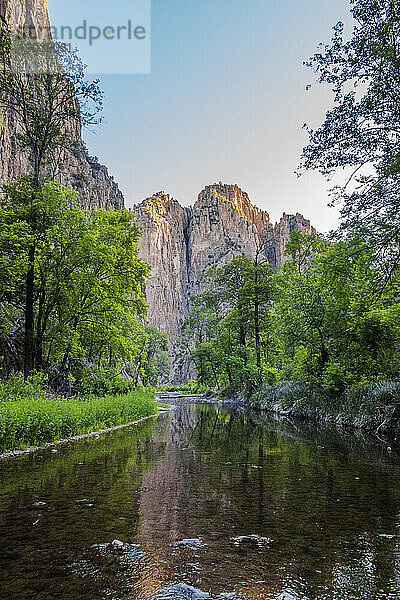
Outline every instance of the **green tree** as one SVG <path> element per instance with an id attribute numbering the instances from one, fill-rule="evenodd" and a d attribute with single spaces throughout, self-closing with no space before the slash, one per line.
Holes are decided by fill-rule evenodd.
<path id="1" fill-rule="evenodd" d="M 194 337 L 194 346 L 191 354 L 199 373 L 200 380 L 214 386 L 218 389 L 227 387 L 232 390 L 246 388 L 250 390 L 262 383 L 264 362 L 268 361 L 268 351 L 271 345 L 271 312 L 277 291 L 276 274 L 268 264 L 260 259 L 258 252 L 254 260 L 242 255 L 220 269 L 209 271 L 209 289 L 193 299 L 193 308 L 186 322 L 186 326 Z"/>
<path id="2" fill-rule="evenodd" d="M 316 130 L 308 129 L 310 141 L 303 154 L 301 169 L 317 169 L 328 177 L 335 173 L 345 173 L 344 184 L 335 188 L 335 197 L 342 202 L 342 230 L 369 239 L 373 251 L 383 263 L 382 273 L 388 278 L 400 262 L 400 221 L 399 217 L 400 171 L 400 17 L 398 0 L 349 0 L 355 25 L 349 40 L 345 40 L 343 23 L 339 22 L 334 28 L 334 34 L 331 44 L 326 46 L 307 63 L 317 72 L 319 82 L 332 87 L 336 105 L 327 113 L 324 123 Z"/>
<path id="3" fill-rule="evenodd" d="M 336 244 L 321 242 L 304 265 L 300 275 L 296 258 L 285 264 L 282 282 L 282 297 L 276 308 L 276 319 L 277 335 L 281 338 L 284 350 L 281 367 L 286 378 L 302 378 L 322 384 L 326 388 L 339 392 L 354 383 L 367 382 L 394 374 L 399 363 L 398 347 L 399 331 L 396 314 L 398 309 L 396 285 L 381 294 L 374 293 L 374 281 L 377 276 L 376 269 L 368 245 L 362 240 L 357 238 Z M 303 251 L 313 241 L 297 235 L 293 243 L 303 245 Z"/>
<path id="4" fill-rule="evenodd" d="M 105 366 L 122 370 L 138 356 L 146 307 L 142 292 L 150 267 L 139 258 L 137 246 L 141 231 L 128 212 L 99 211 L 85 212 L 76 205 L 75 193 L 51 182 L 40 181 L 40 192 L 35 195 L 34 207 L 37 222 L 33 227 L 25 216 L 25 211 L 31 211 L 31 202 L 27 198 L 26 189 L 31 185 L 30 178 L 23 178 L 15 185 L 5 186 L 0 205 L 0 269 L 8 269 L 9 277 L 3 284 L 2 293 L 9 305 L 23 315 L 25 308 L 21 287 L 29 267 L 29 248 L 35 244 L 35 273 L 33 293 L 33 368 L 48 370 L 59 387 L 72 376 L 79 378 L 87 368 Z"/>
<path id="5" fill-rule="evenodd" d="M 168 343 L 166 335 L 161 333 L 155 326 L 150 325 L 146 325 L 143 331 L 143 340 L 139 355 L 135 365 L 134 383 L 138 383 L 140 375 L 143 384 L 155 387 L 169 381 L 170 367 L 170 363 L 168 353 Z"/>
<path id="6" fill-rule="evenodd" d="M 28 200 L 30 209 L 25 214 L 26 221 L 33 230 L 39 229 L 41 224 L 36 211 L 36 201 L 40 191 L 40 177 L 52 167 L 53 171 L 57 168 L 58 161 L 63 158 L 64 151 L 80 144 L 80 129 L 82 125 L 94 124 L 102 107 L 102 94 L 98 86 L 98 81 L 85 82 L 85 68 L 76 51 L 72 51 L 66 44 L 55 43 L 51 40 L 41 40 L 35 41 L 15 36 L 3 22 L 0 28 L 0 109 L 13 115 L 17 122 L 15 137 L 21 151 L 25 152 L 30 166 L 31 188 L 26 187 L 26 205 Z M 29 267 L 26 272 L 25 293 L 25 312 L 24 370 L 26 377 L 34 366 L 34 322 L 35 236 L 33 236 L 32 243 L 29 247 L 28 258 Z"/>

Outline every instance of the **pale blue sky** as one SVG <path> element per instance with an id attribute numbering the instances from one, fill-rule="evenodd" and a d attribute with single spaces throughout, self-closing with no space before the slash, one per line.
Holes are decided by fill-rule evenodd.
<path id="1" fill-rule="evenodd" d="M 317 174 L 308 174 L 298 180 L 294 174 L 306 136 L 301 127 L 306 122 L 317 127 L 330 103 L 330 93 L 317 87 L 306 93 L 305 87 L 313 78 L 313 74 L 302 66 L 303 60 L 313 54 L 319 42 L 330 40 L 332 27 L 339 19 L 349 23 L 349 0 L 152 0 L 152 23 L 151 32 L 152 64 L 151 73 L 146 75 L 100 75 L 105 95 L 105 121 L 95 134 L 84 134 L 91 152 L 97 155 L 118 181 L 129 206 L 160 190 L 165 190 L 185 205 L 193 204 L 203 187 L 214 182 L 236 183 L 248 192 L 253 203 L 269 212 L 274 221 L 284 212 L 301 212 L 313 222 L 321 232 L 337 225 L 337 212 L 327 207 L 329 185 Z M 82 17 L 88 18 L 88 3 L 81 2 Z M 49 0 L 50 9 L 55 2 L 65 4 L 61 0 Z M 117 0 L 129 6 L 130 0 Z"/>

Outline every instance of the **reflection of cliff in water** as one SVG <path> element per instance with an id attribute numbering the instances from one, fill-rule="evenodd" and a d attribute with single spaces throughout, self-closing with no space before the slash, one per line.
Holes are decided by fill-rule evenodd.
<path id="1" fill-rule="evenodd" d="M 396 596 L 380 595 L 379 590 L 398 590 L 399 566 L 389 558 L 399 553 L 400 487 L 396 487 L 395 450 L 390 455 L 385 445 L 364 435 L 356 436 L 344 432 L 269 420 L 261 415 L 234 408 L 229 409 L 216 405 L 185 405 L 170 414 L 170 429 L 162 441 L 166 450 L 161 460 L 144 475 L 142 482 L 140 543 L 158 553 L 167 567 L 170 581 L 185 581 L 204 590 L 212 589 L 216 593 L 231 591 L 243 594 L 245 598 L 274 598 L 286 588 L 289 598 L 322 598 L 321 589 L 347 600 L 356 592 L 362 600 L 388 599 Z M 169 543 L 184 538 L 201 538 L 207 545 L 194 554 L 183 550 L 173 553 Z M 258 534 L 274 541 L 262 548 L 249 544 L 234 548 L 230 538 Z M 198 584 L 194 575 L 188 576 L 186 566 L 194 560 L 199 562 Z"/>
<path id="2" fill-rule="evenodd" d="M 165 445 L 163 457 L 156 465 L 143 476 L 141 488 L 142 492 L 140 506 L 142 521 L 138 541 L 147 543 L 168 544 L 183 537 L 192 537 L 187 532 L 191 530 L 189 515 L 183 508 L 189 506 L 190 498 L 190 490 L 186 489 L 185 472 L 182 468 L 181 454 L 185 452 L 191 452 L 189 448 L 191 435 L 196 426 L 198 418 L 196 406 L 188 406 L 183 409 L 179 407 L 170 414 L 170 426 L 166 432 L 162 429 L 156 435 L 157 442 Z M 191 464 L 195 463 L 192 457 Z"/>

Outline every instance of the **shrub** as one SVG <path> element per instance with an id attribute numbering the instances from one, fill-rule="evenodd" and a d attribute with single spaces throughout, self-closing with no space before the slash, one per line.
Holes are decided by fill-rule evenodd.
<path id="1" fill-rule="evenodd" d="M 127 394 L 132 391 L 134 388 L 133 382 L 125 379 L 115 371 L 115 369 L 107 367 L 98 367 L 94 366 L 84 372 L 76 385 L 76 390 L 79 394 L 101 396 L 108 395 Z"/>
<path id="2" fill-rule="evenodd" d="M 160 392 L 175 392 L 193 394 L 207 394 L 211 391 L 209 387 L 201 383 L 194 380 L 189 380 L 187 384 L 173 385 L 163 385 L 158 388 Z"/>
<path id="3" fill-rule="evenodd" d="M 44 373 L 34 372 L 25 380 L 22 372 L 13 372 L 7 381 L 0 382 L 0 402 L 9 401 L 16 401 L 28 399 L 44 399 L 47 395 L 47 384 L 48 378 Z"/>
<path id="4" fill-rule="evenodd" d="M 250 401 L 252 405 L 265 410 L 289 410 L 291 415 L 309 418 L 322 422 L 335 422 L 341 425 L 351 425 L 367 429 L 399 431 L 400 427 L 400 381 L 380 381 L 368 384 L 359 384 L 352 387 L 340 394 L 331 390 L 327 390 L 318 385 L 299 380 L 280 381 L 276 386 L 265 384 L 251 396 Z"/>

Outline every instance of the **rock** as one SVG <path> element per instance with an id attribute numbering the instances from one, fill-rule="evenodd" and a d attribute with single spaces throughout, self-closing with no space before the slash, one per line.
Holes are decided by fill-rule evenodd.
<path id="1" fill-rule="evenodd" d="M 270 538 L 258 536 L 260 535 L 250 534 L 252 535 L 245 535 L 231 538 L 231 542 L 232 542 L 234 546 L 238 547 L 242 545 L 252 545 L 257 546 L 260 548 L 267 546 L 274 541 Z"/>
<path id="2" fill-rule="evenodd" d="M 171 546 L 176 547 L 185 547 L 191 549 L 198 549 L 203 547 L 207 545 L 199 538 L 195 539 L 185 539 L 171 543 Z"/>
<path id="3" fill-rule="evenodd" d="M 204 592 L 191 586 L 182 583 L 168 586 L 156 594 L 153 600 L 240 600 L 234 593 L 225 593 L 218 595 L 212 595 L 208 592 Z"/>
<path id="4" fill-rule="evenodd" d="M 86 209 L 108 208 L 121 209 L 124 205 L 124 198 L 117 185 L 109 175 L 107 169 L 92 158 L 88 156 L 81 143 L 80 127 L 75 124 L 66 125 L 78 143 L 76 149 L 64 152 L 55 178 L 58 183 L 72 187 L 77 190 L 81 206 Z M 47 2 L 43 0 L 1 0 L 0 5 L 0 18 L 8 24 L 12 31 L 27 32 L 32 38 L 40 32 L 43 39 L 50 37 L 50 28 L 47 9 Z M 1 115 L 0 134 L 0 183 L 9 183 L 28 171 L 28 165 L 26 153 L 20 150 L 16 141 L 15 135 L 18 130 L 18 122 L 15 114 L 7 113 Z"/>
<path id="5" fill-rule="evenodd" d="M 153 266 L 153 275 L 147 286 L 146 299 L 149 306 L 149 321 L 169 337 L 171 358 L 174 382 L 179 383 L 194 375 L 188 367 L 186 348 L 182 350 L 176 342 L 191 304 L 190 297 L 205 288 L 200 274 L 211 268 L 221 267 L 242 254 L 254 258 L 258 248 L 262 248 L 262 253 L 271 265 L 280 270 L 287 259 L 285 249 L 292 229 L 310 233 L 315 231 L 308 220 L 299 214 L 293 215 L 284 214 L 279 223 L 272 225 L 268 213 L 252 205 L 247 194 L 237 186 L 219 183 L 205 188 L 199 195 L 194 207 L 184 208 L 173 198 L 164 192 L 159 192 L 131 209 L 136 219 L 144 231 L 141 243 L 141 256 Z"/>
<path id="6" fill-rule="evenodd" d="M 75 501 L 75 503 L 81 506 L 86 507 L 92 507 L 93 505 L 94 500 L 93 499 L 89 499 L 83 498 L 85 499 L 80 499 Z"/>
<path id="7" fill-rule="evenodd" d="M 110 546 L 115 549 L 122 549 L 126 546 L 125 545 L 122 541 L 116 539 L 111 542 Z"/>

